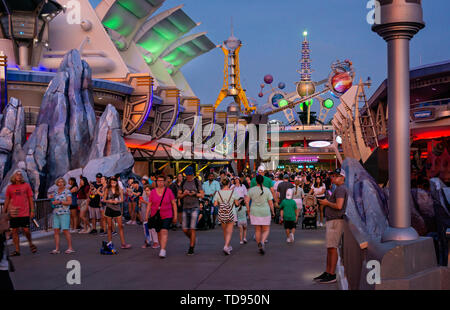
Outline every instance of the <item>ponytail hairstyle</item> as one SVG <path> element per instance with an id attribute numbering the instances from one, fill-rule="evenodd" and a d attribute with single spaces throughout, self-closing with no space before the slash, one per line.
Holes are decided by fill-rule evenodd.
<path id="1" fill-rule="evenodd" d="M 258 185 L 259 185 L 261 189 L 261 194 L 259 195 L 263 195 L 264 194 L 263 185 L 262 185 L 264 181 L 264 177 L 263 176 L 259 174 L 259 175 L 256 176 L 256 181 Z"/>

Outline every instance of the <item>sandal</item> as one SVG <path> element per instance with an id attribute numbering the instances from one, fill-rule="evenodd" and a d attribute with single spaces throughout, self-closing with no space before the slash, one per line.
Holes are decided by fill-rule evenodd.
<path id="1" fill-rule="evenodd" d="M 67 249 L 65 252 L 65 254 L 70 254 L 75 253 L 75 250 L 71 249 Z"/>
<path id="2" fill-rule="evenodd" d="M 20 256 L 20 252 L 15 251 L 10 255 L 9 256 L 11 257 L 16 256 Z"/>
<path id="3" fill-rule="evenodd" d="M 32 253 L 36 253 L 37 252 L 37 248 L 33 243 L 31 246 L 30 244 L 30 249 Z"/>
<path id="4" fill-rule="evenodd" d="M 55 249 L 51 251 L 50 254 L 60 254 L 60 251 Z"/>
<path id="5" fill-rule="evenodd" d="M 123 244 L 122 246 L 121 244 L 121 249 L 130 249 L 131 247 L 131 245 L 129 244 Z"/>

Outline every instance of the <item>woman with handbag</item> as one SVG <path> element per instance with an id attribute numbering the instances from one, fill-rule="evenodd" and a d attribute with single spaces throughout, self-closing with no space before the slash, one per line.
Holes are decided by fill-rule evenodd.
<path id="1" fill-rule="evenodd" d="M 161 175 L 156 178 L 156 187 L 151 192 L 149 197 L 146 215 L 148 219 L 149 227 L 151 229 L 155 229 L 158 234 L 158 238 L 161 248 L 159 255 L 160 258 L 166 258 L 166 248 L 168 240 L 168 233 L 171 223 L 177 223 L 177 208 L 176 199 L 172 191 L 166 185 L 166 177 Z"/>
<path id="2" fill-rule="evenodd" d="M 240 197 L 234 192 L 236 191 L 230 189 L 230 181 L 228 178 L 224 178 L 221 183 L 222 185 L 222 190 L 218 191 L 214 197 L 214 203 L 215 207 L 219 207 L 218 214 L 218 219 L 222 226 L 224 237 L 225 244 L 224 245 L 223 251 L 226 255 L 230 255 L 232 248 L 230 244 L 233 231 L 234 224 L 237 220 L 236 214 L 234 210 L 234 204 L 238 205 Z"/>

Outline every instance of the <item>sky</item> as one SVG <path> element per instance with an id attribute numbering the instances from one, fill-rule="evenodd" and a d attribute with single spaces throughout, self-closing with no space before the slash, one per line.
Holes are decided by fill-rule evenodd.
<path id="1" fill-rule="evenodd" d="M 167 0 L 157 13 L 181 4 L 185 5 L 183 9 L 194 21 L 202 23 L 188 34 L 206 31 L 209 38 L 216 44 L 220 44 L 230 36 L 231 17 L 233 19 L 234 33 L 243 43 L 240 54 L 241 82 L 246 91 L 247 96 L 254 99 L 261 106 L 266 102 L 268 95 L 263 98 L 257 97 L 265 74 L 274 75 L 274 85 L 285 82 L 287 92 L 295 91 L 295 83 L 301 78 L 298 73 L 303 30 L 307 30 L 309 34 L 313 72 L 312 79 L 318 81 L 328 77 L 331 63 L 337 60 L 350 59 L 353 63 L 357 81 L 361 78 L 365 81 L 370 76 L 373 82 L 372 87 L 366 91 L 369 97 L 387 77 L 386 42 L 373 31 L 366 20 L 370 10 L 366 8 L 367 0 L 200 0 Z M 450 59 L 450 19 L 448 15 L 450 8 L 450 0 L 422 0 L 425 26 L 411 41 L 410 68 Z M 217 48 L 187 63 L 181 70 L 202 104 L 214 104 L 223 83 L 223 52 Z M 218 109 L 224 109 L 231 98 L 226 98 Z M 285 121 L 284 114 L 278 113 L 273 118 Z M 319 112 L 318 104 L 316 101 L 310 110 Z M 90 0 L 94 7 L 101 0 Z M 333 109 L 326 120 L 332 117 Z"/>

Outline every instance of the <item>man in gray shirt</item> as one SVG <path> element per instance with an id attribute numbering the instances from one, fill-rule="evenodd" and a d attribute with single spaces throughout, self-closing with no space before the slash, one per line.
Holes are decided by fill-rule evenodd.
<path id="1" fill-rule="evenodd" d="M 338 259 L 338 254 L 337 249 L 340 243 L 344 228 L 344 217 L 347 205 L 348 197 L 348 190 L 344 183 L 345 183 L 345 171 L 341 169 L 336 169 L 332 178 L 332 183 L 337 186 L 329 200 L 324 199 L 322 200 L 318 200 L 320 204 L 324 206 L 324 210 L 326 221 L 326 236 L 327 258 L 327 262 L 326 271 L 321 275 L 313 279 L 320 283 L 336 283 L 336 276 L 335 271 Z"/>
<path id="2" fill-rule="evenodd" d="M 196 180 L 194 174 L 194 170 L 192 167 L 188 167 L 185 172 L 186 176 L 186 180 L 183 181 L 178 192 L 178 198 L 182 200 L 183 209 L 182 216 L 182 227 L 183 231 L 190 240 L 190 246 L 187 255 L 193 255 L 196 239 L 196 230 L 197 222 L 200 210 L 200 206 L 199 199 L 204 198 L 204 193 L 200 181 Z"/>

